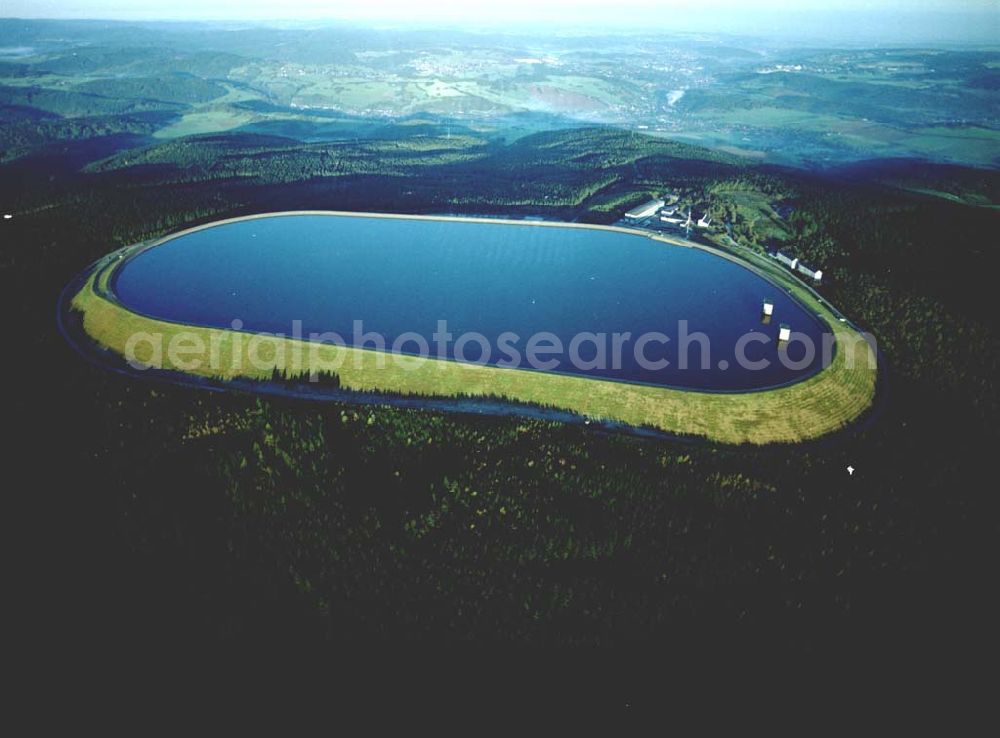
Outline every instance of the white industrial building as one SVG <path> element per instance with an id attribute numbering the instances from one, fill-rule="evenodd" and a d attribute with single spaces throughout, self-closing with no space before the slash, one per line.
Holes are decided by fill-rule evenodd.
<path id="1" fill-rule="evenodd" d="M 817 283 L 821 282 L 823 273 L 822 270 L 816 270 L 805 264 L 799 261 L 795 268 L 801 273 L 812 278 Z"/>
<path id="2" fill-rule="evenodd" d="M 709 227 L 711 223 L 711 218 L 704 215 L 697 220 L 697 227 L 704 229 Z"/>
<path id="3" fill-rule="evenodd" d="M 798 259 L 790 256 L 780 251 L 776 251 L 773 255 L 774 258 L 794 271 L 798 265 Z"/>
<path id="4" fill-rule="evenodd" d="M 796 271 L 813 279 L 816 284 L 822 282 L 823 271 L 820 269 L 815 269 L 804 263 L 799 259 L 786 254 L 781 251 L 769 252 L 770 256 L 786 266 L 792 271 Z"/>
<path id="5" fill-rule="evenodd" d="M 647 218 L 656 214 L 665 205 L 665 201 L 661 199 L 653 199 L 626 212 L 625 219 L 637 220 Z"/>

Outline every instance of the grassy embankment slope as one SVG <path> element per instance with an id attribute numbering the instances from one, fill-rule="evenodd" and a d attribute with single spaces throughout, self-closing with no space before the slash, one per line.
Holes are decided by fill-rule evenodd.
<path id="1" fill-rule="evenodd" d="M 72 307 L 82 313 L 84 332 L 100 346 L 123 356 L 130 336 L 144 332 L 162 337 L 163 356 L 154 357 L 152 346 L 144 341 L 135 347 L 134 358 L 163 369 L 180 370 L 198 376 L 225 379 L 271 379 L 275 369 L 292 377 L 335 365 L 341 388 L 362 392 L 374 391 L 435 397 L 488 396 L 569 410 L 590 418 L 656 428 L 671 433 L 703 437 L 717 442 L 758 444 L 803 441 L 835 431 L 859 417 L 872 403 L 877 375 L 869 346 L 796 280 L 775 270 L 768 277 L 784 286 L 827 323 L 836 336 L 837 352 L 830 366 L 803 382 L 767 391 L 720 394 L 637 385 L 581 377 L 426 359 L 417 366 L 404 367 L 380 352 L 281 338 L 267 338 L 253 343 L 249 336 L 233 331 L 179 325 L 138 315 L 105 296 L 109 278 L 115 267 L 113 263 L 95 272 L 72 299 Z M 185 351 L 178 365 L 164 348 L 180 333 L 196 338 L 201 350 Z M 225 360 L 213 367 L 209 359 L 212 350 Z M 249 359 L 253 345 L 256 361 Z"/>

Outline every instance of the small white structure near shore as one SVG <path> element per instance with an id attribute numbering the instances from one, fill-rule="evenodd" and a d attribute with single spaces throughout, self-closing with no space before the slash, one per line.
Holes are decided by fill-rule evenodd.
<path id="1" fill-rule="evenodd" d="M 656 214 L 665 204 L 664 200 L 660 199 L 653 199 L 626 212 L 624 218 L 632 220 L 637 220 L 649 217 Z"/>
<path id="2" fill-rule="evenodd" d="M 764 299 L 762 307 L 762 314 L 766 316 L 770 316 L 773 314 L 774 304 L 769 300 Z"/>
<path id="3" fill-rule="evenodd" d="M 697 220 L 697 227 L 704 229 L 709 227 L 711 223 L 711 218 L 704 215 Z"/>
<path id="4" fill-rule="evenodd" d="M 788 324 L 782 323 L 779 327 L 778 342 L 788 342 L 790 339 L 790 327 Z"/>

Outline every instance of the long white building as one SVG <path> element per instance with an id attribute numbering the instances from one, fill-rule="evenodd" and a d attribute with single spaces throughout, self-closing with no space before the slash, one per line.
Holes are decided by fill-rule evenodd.
<path id="1" fill-rule="evenodd" d="M 815 269 L 799 261 L 796 266 L 797 271 L 807 276 L 811 277 L 814 281 L 818 283 L 822 281 L 823 271 L 819 269 Z"/>
<path id="2" fill-rule="evenodd" d="M 654 199 L 645 203 L 630 210 L 625 213 L 625 218 L 635 220 L 646 218 L 655 215 L 665 205 L 665 201 L 661 199 Z"/>
<path id="3" fill-rule="evenodd" d="M 815 269 L 808 265 L 802 262 L 799 258 L 790 256 L 780 251 L 775 251 L 769 254 L 775 259 L 787 266 L 790 270 L 798 272 L 812 278 L 816 284 L 821 283 L 823 275 L 822 269 Z"/>

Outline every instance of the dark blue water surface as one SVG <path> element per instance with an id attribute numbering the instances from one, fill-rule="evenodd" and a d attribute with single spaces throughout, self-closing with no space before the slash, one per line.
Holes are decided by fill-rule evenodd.
<path id="1" fill-rule="evenodd" d="M 112 289 L 127 308 L 156 318 L 226 329 L 240 319 L 244 330 L 293 334 L 293 321 L 301 321 L 303 334 L 337 332 L 348 345 L 356 344 L 354 321 L 363 321 L 364 331 L 382 334 L 389 349 L 400 335 L 413 331 L 426 339 L 434 356 L 439 351 L 433 335 L 443 319 L 454 339 L 474 330 L 491 344 L 489 363 L 506 365 L 512 357 L 497 344 L 501 333 L 512 332 L 505 344 L 519 352 L 523 368 L 529 337 L 542 331 L 554 334 L 563 344 L 563 353 L 537 355 L 544 360 L 559 359 L 556 371 L 668 386 L 728 391 L 758 389 L 803 379 L 822 367 L 822 325 L 782 290 L 744 267 L 698 249 L 670 245 L 639 235 L 579 228 L 523 225 L 487 221 L 465 222 L 306 214 L 277 216 L 227 223 L 176 237 L 128 259 L 117 273 Z M 815 343 L 815 357 L 803 368 L 790 368 L 780 361 L 776 338 L 780 322 Z M 607 367 L 573 367 L 568 348 L 573 337 L 581 333 L 607 334 Z M 688 321 L 687 333 L 702 332 L 710 339 L 710 365 L 703 368 L 700 345 L 688 347 L 688 369 L 680 368 L 681 320 Z M 671 362 L 666 368 L 643 368 L 634 356 L 635 341 L 649 331 L 668 335 L 669 343 L 647 342 L 645 356 Z M 767 360 L 766 369 L 739 367 L 735 348 L 739 337 L 753 330 L 765 333 L 770 343 L 750 343 L 745 353 L 750 360 Z M 611 333 L 632 333 L 622 344 L 620 368 L 613 367 Z M 482 359 L 479 342 L 465 343 L 462 358 L 471 362 Z M 796 341 L 788 346 L 787 357 L 797 362 L 807 354 L 803 344 Z M 772 323 L 762 324 L 761 307 L 765 297 L 775 304 Z M 586 361 L 597 358 L 593 341 L 582 341 L 578 355 Z M 417 353 L 418 343 L 410 340 L 398 348 L 404 353 Z M 447 358 L 457 358 L 453 339 L 444 351 Z"/>

